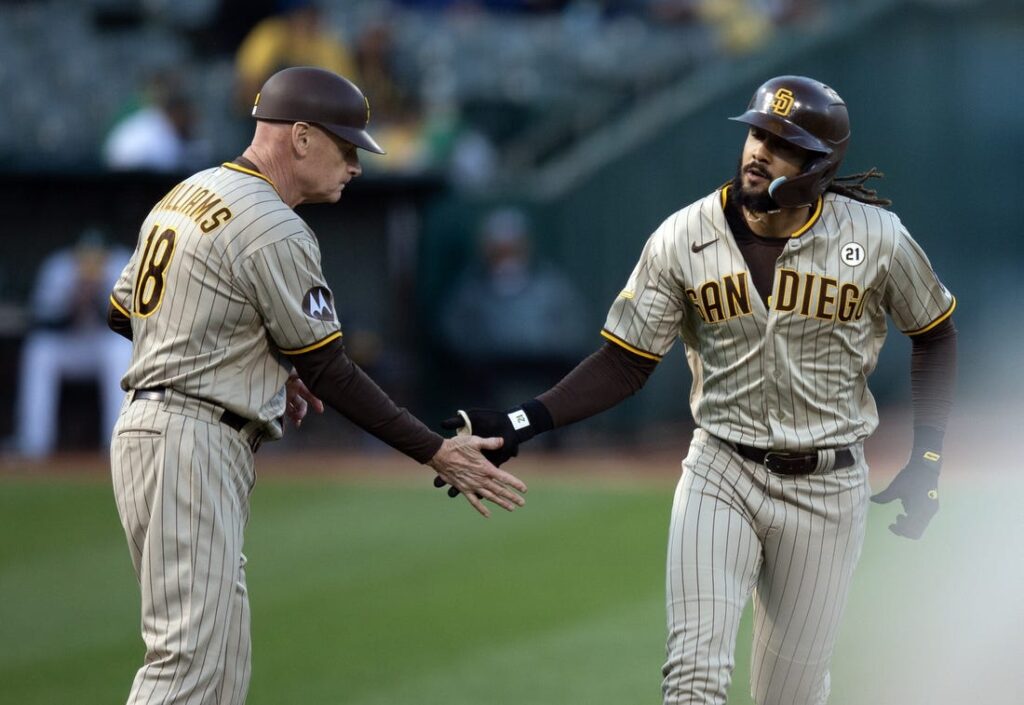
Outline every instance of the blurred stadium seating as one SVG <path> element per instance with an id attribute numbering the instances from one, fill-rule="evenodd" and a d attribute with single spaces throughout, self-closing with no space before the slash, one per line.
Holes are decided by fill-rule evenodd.
<path id="1" fill-rule="evenodd" d="M 518 165 L 526 165 L 622 108 L 718 56 L 721 48 L 711 21 L 663 22 L 649 10 L 654 2 L 569 2 L 558 12 L 488 12 L 484 2 L 479 12 L 429 11 L 412 2 L 392 3 L 377 0 L 322 0 L 320 4 L 333 31 L 351 44 L 368 26 L 385 21 L 395 38 L 397 77 L 425 101 L 453 100 L 485 124 L 490 134 L 508 145 Z M 103 133 L 132 100 L 140 83 L 153 71 L 176 65 L 187 76 L 195 97 L 204 107 L 204 132 L 213 143 L 228 146 L 238 137 L 230 130 L 232 67 L 230 53 L 204 51 L 210 46 L 204 35 L 218 10 L 218 0 L 193 0 L 137 2 L 130 0 L 6 0 L 0 30 L 3 52 L 0 87 L 9 98 L 0 105 L 0 116 L 9 124 L 32 126 L 27 136 L 9 130 L 0 139 L 0 152 L 6 165 L 27 168 L 94 168 Z M 751 13 L 759 3 L 739 3 Z"/>
<path id="2" fill-rule="evenodd" d="M 1024 14 L 1019 0 L 578 0 L 566 1 L 320 0 L 330 28 L 351 45 L 366 29 L 385 24 L 393 40 L 392 76 L 411 97 L 420 130 L 427 132 L 432 111 L 456 107 L 461 121 L 493 145 L 496 171 L 488 189 L 462 190 L 441 161 L 367 161 L 367 173 L 340 208 L 303 212 L 323 238 L 326 274 L 340 292 L 342 321 L 383 342 L 384 358 L 365 361 L 391 371 L 403 402 L 432 419 L 452 404 L 434 371 L 451 362 L 439 356 L 432 329 L 438 303 L 471 250 L 472 223 L 496 202 L 523 205 L 538 223 L 538 250 L 566 270 L 587 296 L 582 316 L 595 332 L 648 232 L 667 214 L 726 180 L 732 172 L 737 135 L 722 118 L 739 111 L 753 87 L 771 73 L 804 72 L 834 83 L 852 105 L 856 128 L 849 170 L 877 165 L 890 175 L 882 187 L 961 300 L 963 349 L 991 373 L 970 388 L 1017 389 L 990 371 L 1014 369 L 984 344 L 1021 290 L 1018 282 L 1024 247 L 1009 207 L 1024 191 L 1010 155 L 1024 153 L 1024 92 L 1013 89 L 1013 67 L 1024 64 Z M 47 252 L 69 243 L 84 225 L 98 225 L 129 246 L 150 203 L 170 186 L 175 176 L 104 173 L 99 148 L 114 121 L 137 104 L 139 88 L 155 71 L 177 67 L 200 110 L 199 130 L 213 149 L 213 161 L 233 158 L 243 148 L 251 126 L 234 101 L 233 39 L 245 26 L 230 27 L 231 7 L 247 22 L 258 8 L 272 12 L 274 2 L 214 0 L 1 0 L 0 5 L 0 180 L 6 195 L 0 207 L 0 363 L 0 438 L 9 432 L 16 355 L 23 336 L 31 275 Z M 590 424 L 621 427 L 618 439 L 657 420 L 677 423 L 689 415 L 677 391 L 690 383 L 684 365 L 675 352 L 644 394 Z M 905 349 L 896 340 L 888 346 L 876 382 L 884 401 L 905 397 Z M 962 256 L 953 244 L 965 233 L 1000 255 L 999 262 Z M 389 116 L 380 112 L 370 125 L 385 130 Z"/>

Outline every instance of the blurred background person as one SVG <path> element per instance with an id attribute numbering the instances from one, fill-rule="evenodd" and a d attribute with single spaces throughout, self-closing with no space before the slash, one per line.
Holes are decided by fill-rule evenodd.
<path id="1" fill-rule="evenodd" d="M 212 56 L 227 56 L 233 54 L 248 34 L 259 22 L 276 13 L 279 0 L 216 0 L 207 25 L 198 31 L 198 50 Z"/>
<path id="2" fill-rule="evenodd" d="M 106 447 L 123 399 L 120 380 L 130 361 L 131 343 L 119 336 L 111 335 L 105 323 L 109 292 L 130 257 L 128 250 L 119 246 L 107 246 L 99 229 L 91 228 L 84 231 L 75 245 L 55 251 L 44 260 L 37 274 L 31 301 L 31 324 L 21 355 L 16 425 L 16 449 L 22 456 L 41 459 L 55 451 L 58 437 L 58 412 L 62 382 L 67 379 L 95 381 L 99 392 L 101 426 L 98 430 L 101 446 Z"/>
<path id="3" fill-rule="evenodd" d="M 419 174 L 431 167 L 430 157 L 425 148 L 423 119 L 416 95 L 416 83 L 411 66 L 401 65 L 399 48 L 393 27 L 386 16 L 382 15 L 367 21 L 356 34 L 353 43 L 353 57 L 356 73 L 371 105 L 371 113 L 382 144 L 387 144 L 387 154 L 364 165 L 367 173 L 384 172 L 407 174 Z"/>
<path id="4" fill-rule="evenodd" d="M 458 363 L 456 375 L 478 405 L 491 404 L 498 408 L 510 407 L 532 385 L 547 379 L 551 384 L 569 370 L 589 339 L 582 314 L 581 297 L 564 273 L 550 263 L 534 258 L 531 227 L 526 214 L 517 208 L 499 208 L 485 215 L 478 235 L 478 259 L 458 280 L 441 314 L 441 331 L 446 354 Z"/>
<path id="5" fill-rule="evenodd" d="M 143 86 L 140 99 L 117 120 L 105 139 L 102 150 L 104 164 L 111 170 L 126 171 L 184 172 L 206 162 L 209 157 L 209 147 L 197 134 L 198 117 L 195 106 L 182 85 L 180 77 L 171 70 L 161 70 L 152 74 Z"/>
<path id="6" fill-rule="evenodd" d="M 252 105 L 254 97 L 266 79 L 280 69 L 295 66 L 315 66 L 329 70 L 361 84 L 352 53 L 344 41 L 333 32 L 316 0 L 278 0 L 277 13 L 261 21 L 246 35 L 236 53 L 235 62 L 238 105 L 247 112 Z"/>

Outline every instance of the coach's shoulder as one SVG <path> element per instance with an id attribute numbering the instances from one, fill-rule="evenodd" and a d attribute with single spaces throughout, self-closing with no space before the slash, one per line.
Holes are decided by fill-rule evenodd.
<path id="1" fill-rule="evenodd" d="M 257 252 L 271 248 L 297 244 L 306 249 L 318 250 L 318 243 L 311 230 L 304 220 L 283 204 L 281 208 L 242 211 L 240 218 L 225 229 L 220 238 L 220 243 L 228 260 L 233 263 L 249 258 Z"/>

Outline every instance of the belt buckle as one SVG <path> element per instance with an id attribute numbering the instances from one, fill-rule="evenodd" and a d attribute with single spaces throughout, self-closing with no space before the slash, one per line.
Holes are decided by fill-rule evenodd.
<path id="1" fill-rule="evenodd" d="M 771 472 L 780 472 L 783 468 L 782 462 L 786 459 L 782 454 L 773 451 L 769 451 L 765 453 L 763 462 L 764 466 Z"/>
<path id="2" fill-rule="evenodd" d="M 811 474 L 817 466 L 817 453 L 802 454 L 784 453 L 769 451 L 765 455 L 763 464 L 770 472 L 789 475 L 802 474 Z"/>

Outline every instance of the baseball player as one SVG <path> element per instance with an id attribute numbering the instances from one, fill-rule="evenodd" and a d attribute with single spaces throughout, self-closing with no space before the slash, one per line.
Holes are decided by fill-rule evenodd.
<path id="1" fill-rule="evenodd" d="M 141 227 L 138 246 L 110 296 L 109 325 L 133 341 L 132 361 L 121 383 L 127 393 L 111 442 L 112 475 L 117 505 L 142 594 L 142 632 L 147 652 L 130 692 L 129 703 L 243 703 L 250 676 L 250 630 L 242 538 L 255 477 L 253 455 L 262 441 L 281 437 L 285 412 L 297 427 L 310 407 L 320 412 L 324 401 L 362 428 L 438 473 L 466 493 L 476 510 L 488 516 L 482 497 L 510 511 L 523 504 L 524 483 L 487 462 L 479 451 L 499 449 L 502 439 L 441 438 L 390 399 L 346 354 L 337 318 L 335 297 L 322 272 L 318 240 L 292 209 L 302 202 L 336 202 L 349 182 L 361 173 L 357 149 L 384 153 L 366 130 L 370 107 L 360 90 L 346 79 L 320 68 L 301 67 L 282 70 L 266 81 L 252 111 L 257 122 L 253 142 L 237 160 L 192 175 L 174 188 L 153 207 Z"/>
<path id="2" fill-rule="evenodd" d="M 912 341 L 913 448 L 910 460 L 876 502 L 902 501 L 904 511 L 890 528 L 899 535 L 918 539 L 938 507 L 937 483 L 956 367 L 956 333 L 951 317 L 956 304 L 903 224 L 864 182 L 879 172 L 836 178 L 851 135 L 846 105 L 832 89 L 806 77 L 780 76 L 763 84 L 738 120 L 749 127 L 736 174 L 728 184 L 668 217 L 649 238 L 627 283 L 611 307 L 602 333 L 607 342 L 552 389 L 512 410 L 463 410 L 445 426 L 506 438 L 501 450 L 484 452 L 498 465 L 516 454 L 519 444 L 539 433 L 597 414 L 639 390 L 678 336 L 683 341 L 693 378 L 690 400 L 696 427 L 676 492 L 669 533 L 666 586 L 668 633 L 663 689 L 664 703 L 724 703 L 734 663 L 734 650 L 741 613 L 752 594 L 755 608 L 751 692 L 758 705 L 824 704 L 829 694 L 829 664 L 854 567 L 862 550 L 869 488 L 863 445 L 879 421 L 867 383 L 886 333 L 886 314 Z"/>

